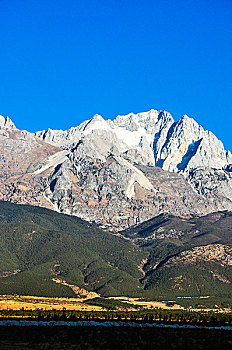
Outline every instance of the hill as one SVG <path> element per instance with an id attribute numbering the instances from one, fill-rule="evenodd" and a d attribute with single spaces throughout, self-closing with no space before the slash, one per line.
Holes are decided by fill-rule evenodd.
<path id="1" fill-rule="evenodd" d="M 64 296 L 85 295 L 87 291 L 96 293 L 102 296 L 128 296 L 152 298 L 186 296 L 214 296 L 220 299 L 232 297 L 231 285 L 232 281 L 232 212 L 220 212 L 209 214 L 203 217 L 192 217 L 188 219 L 166 214 L 162 214 L 142 224 L 116 234 L 101 230 L 96 224 L 91 224 L 73 216 L 62 214 L 43 208 L 0 201 L 0 294 L 15 294 L 46 296 Z"/>
<path id="2" fill-rule="evenodd" d="M 136 227 L 124 231 L 122 234 L 141 247 L 145 247 L 150 251 L 149 256 L 144 262 L 143 268 L 144 272 L 144 276 L 141 282 L 145 290 L 150 290 L 155 295 L 164 295 L 201 296 L 214 295 L 221 296 L 225 295 L 230 296 L 232 295 L 231 285 L 232 281 L 232 212 L 217 212 L 201 217 L 193 217 L 189 219 L 182 218 L 166 214 L 162 214 Z"/>
<path id="3" fill-rule="evenodd" d="M 0 201 L 0 294 L 16 294 L 47 296 L 74 296 L 77 290 L 74 286 L 105 295 L 118 295 L 135 294 L 140 288 L 139 279 L 142 275 L 138 268 L 142 257 L 141 249 L 129 241 L 103 231 L 93 224 L 88 223 L 78 218 L 58 213 L 47 209 L 25 205 L 19 205 L 8 202 Z M 53 282 L 53 279 L 66 281 L 73 288 Z"/>

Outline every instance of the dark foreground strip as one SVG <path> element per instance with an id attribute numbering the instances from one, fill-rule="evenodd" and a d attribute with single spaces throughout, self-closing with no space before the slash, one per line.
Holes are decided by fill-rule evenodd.
<path id="1" fill-rule="evenodd" d="M 70 327 L 61 325 L 59 326 L 46 326 L 42 327 L 34 326 L 0 326 L 0 350 L 12 350 L 17 349 L 24 350 L 42 350 L 49 349 L 54 350 L 69 349 L 90 349 L 94 350 L 103 349 L 131 350 L 142 349 L 152 349 L 156 350 L 163 349 L 183 349 L 188 350 L 192 349 L 196 350 L 218 349 L 222 350 L 232 349 L 232 331 L 221 329 L 215 330 L 209 329 L 158 327 L 131 327 L 119 326 L 115 327 L 111 326 L 107 327 L 101 326 L 82 326 Z"/>
<path id="2" fill-rule="evenodd" d="M 152 322 L 152 323 L 124 321 L 82 321 L 47 321 L 27 320 L 23 320 L 7 319 L 5 320 L 0 320 L 0 326 L 14 326 L 27 327 L 32 326 L 43 327 L 47 326 L 54 327 L 67 326 L 65 327 L 89 326 L 116 327 L 135 327 L 144 328 L 148 327 L 152 328 L 156 327 L 169 328 L 174 328 L 181 329 L 179 328 L 200 329 L 224 330 L 232 331 L 232 326 L 205 326 L 197 325 L 185 324 L 165 323 L 167 324 L 162 323 Z"/>

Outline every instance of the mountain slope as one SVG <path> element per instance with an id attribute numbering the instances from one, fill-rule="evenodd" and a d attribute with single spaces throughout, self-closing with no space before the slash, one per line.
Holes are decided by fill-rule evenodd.
<path id="1" fill-rule="evenodd" d="M 199 296 L 204 295 L 231 296 L 232 272 L 232 212 L 218 212 L 201 217 L 194 217 L 186 219 L 166 214 L 160 215 L 136 227 L 125 230 L 122 234 L 141 247 L 147 247 L 150 252 L 149 256 L 144 262 L 143 268 L 144 272 L 144 276 L 141 281 L 145 289 L 151 291 L 155 295 L 180 295 Z"/>
<path id="2" fill-rule="evenodd" d="M 171 215 L 163 214 L 117 235 L 102 231 L 96 225 L 90 224 L 76 217 L 57 213 L 48 209 L 24 205 L 19 205 L 0 201 L 0 294 L 17 294 L 47 296 L 72 296 L 85 293 L 86 290 L 105 296 L 133 296 L 154 298 L 158 296 L 204 296 L 231 297 L 232 271 L 232 212 L 218 212 L 202 217 L 193 217 L 188 220 Z"/>
<path id="3" fill-rule="evenodd" d="M 36 207 L 20 205 L 0 201 L 0 294 L 12 294 L 16 293 L 29 295 L 66 296 L 75 296 L 73 290 L 60 284 L 56 284 L 52 279 L 64 280 L 69 284 L 105 295 L 115 295 L 136 294 L 140 288 L 139 279 L 142 275 L 138 267 L 143 256 L 141 249 L 124 239 L 102 231 L 94 225 L 90 225 L 78 218 L 56 213 L 47 209 Z"/>

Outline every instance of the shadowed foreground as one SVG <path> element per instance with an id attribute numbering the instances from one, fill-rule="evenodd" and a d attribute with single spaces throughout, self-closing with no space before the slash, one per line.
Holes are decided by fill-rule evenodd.
<path id="1" fill-rule="evenodd" d="M 18 349 L 23 350 L 52 349 L 56 350 L 65 349 L 132 349 L 193 349 L 228 349 L 232 348 L 232 332 L 224 330 L 198 329 L 153 328 L 113 327 L 90 326 L 70 327 L 63 326 L 55 327 L 41 327 L 31 326 L 27 327 L 7 326 L 2 326 L 0 329 L 0 346 L 1 350 L 9 350 Z"/>

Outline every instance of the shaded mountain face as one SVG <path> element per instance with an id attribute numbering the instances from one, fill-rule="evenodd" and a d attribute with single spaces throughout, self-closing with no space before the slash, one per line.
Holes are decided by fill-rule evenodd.
<path id="1" fill-rule="evenodd" d="M 210 132 L 206 131 L 192 119 L 185 116 L 176 123 L 169 113 L 152 110 L 148 112 L 119 116 L 113 120 L 104 120 L 99 114 L 77 126 L 65 131 L 48 129 L 34 134 L 17 130 L 9 119 L 0 121 L 0 146 L 2 151 L 0 161 L 0 199 L 8 200 L 18 203 L 29 203 L 47 207 L 60 212 L 75 215 L 89 221 L 94 221 L 103 227 L 118 231 L 145 221 L 164 212 L 182 216 L 200 215 L 219 210 L 232 210 L 232 175 L 231 168 L 232 158 L 230 152 L 226 152 L 221 142 Z"/>
<path id="2" fill-rule="evenodd" d="M 177 241 L 182 244 L 192 244 L 192 243 L 201 245 L 211 243 L 214 239 L 214 243 L 227 242 L 228 244 L 232 244 L 232 213 L 225 211 L 223 212 L 219 212 L 211 213 L 201 217 L 195 216 L 188 219 L 169 214 L 161 214 L 135 227 L 127 229 L 120 233 L 133 240 L 137 245 L 150 245 L 156 242 L 161 242 L 164 240 Z"/>

